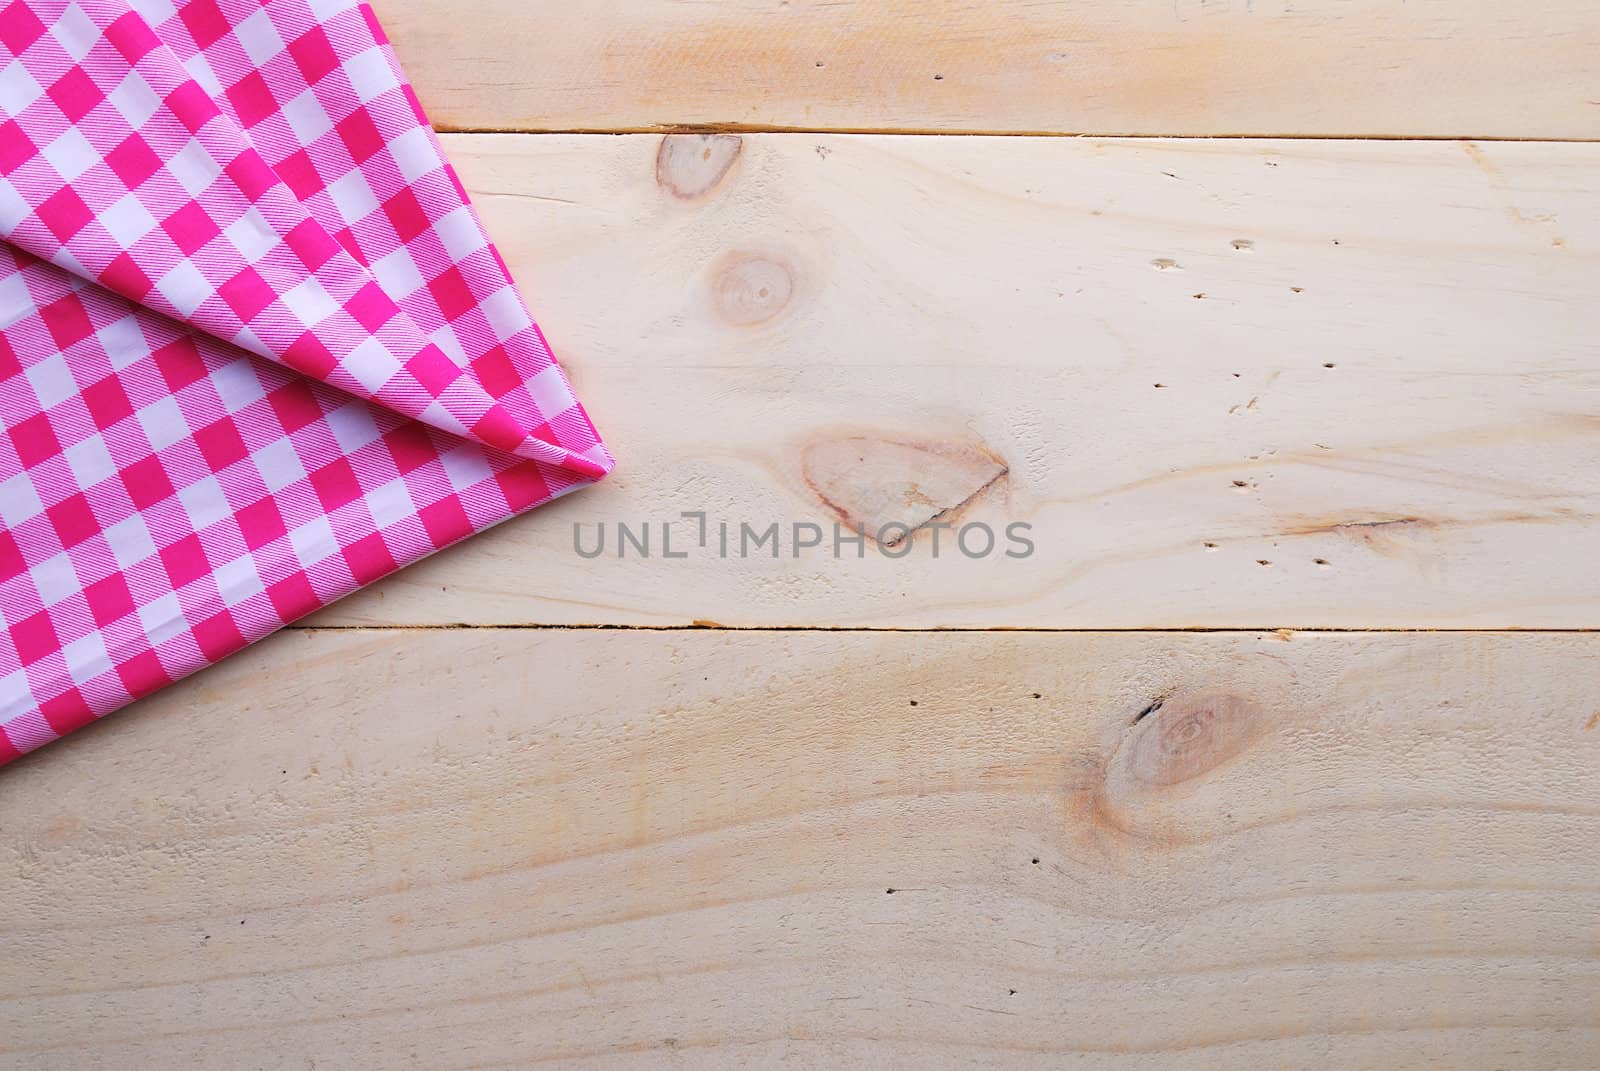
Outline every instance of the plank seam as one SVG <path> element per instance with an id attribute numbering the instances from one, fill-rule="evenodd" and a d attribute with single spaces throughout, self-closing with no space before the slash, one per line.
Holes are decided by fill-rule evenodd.
<path id="1" fill-rule="evenodd" d="M 904 127 L 814 127 L 724 123 L 706 124 L 671 124 L 617 127 L 512 127 L 435 125 L 435 133 L 457 135 L 565 135 L 780 134 L 868 136 L 964 137 L 1188 141 L 1311 141 L 1420 142 L 1461 142 L 1587 145 L 1600 143 L 1600 138 L 1586 137 L 1563 138 L 1460 134 L 1395 135 L 1369 133 L 1323 134 L 1258 132 L 1217 134 L 1184 134 L 1131 131 L 1106 132 L 985 129 L 951 129 Z"/>
<path id="2" fill-rule="evenodd" d="M 1448 626 L 1444 627 L 1209 626 L 1102 627 L 997 626 L 936 626 L 914 627 L 886 626 L 769 625 L 729 625 L 702 622 L 691 624 L 578 624 L 500 623 L 290 625 L 284 631 L 317 632 L 363 631 L 622 631 L 659 632 L 715 631 L 732 632 L 814 632 L 969 634 L 998 633 L 1093 634 L 1119 633 L 1138 634 L 1241 634 L 1379 634 L 1479 634 L 1584 635 L 1600 632 L 1597 627 Z"/>

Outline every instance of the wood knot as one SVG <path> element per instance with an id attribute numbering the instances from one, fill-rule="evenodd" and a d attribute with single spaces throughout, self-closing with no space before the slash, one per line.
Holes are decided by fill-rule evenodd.
<path id="1" fill-rule="evenodd" d="M 787 265 L 764 256 L 754 255 L 736 258 L 718 273 L 713 284 L 714 303 L 721 316 L 730 323 L 743 326 L 761 323 L 773 318 L 789 303 L 794 287 L 793 277 Z"/>
<path id="2" fill-rule="evenodd" d="M 801 457 L 802 477 L 813 494 L 849 528 L 865 527 L 870 534 L 892 523 L 915 531 L 935 520 L 954 521 L 967 506 L 1001 481 L 1009 473 L 1005 461 L 979 446 L 955 442 L 910 442 L 865 435 L 857 435 L 815 442 L 805 447 Z"/>
<path id="3" fill-rule="evenodd" d="M 692 200 L 706 195 L 719 186 L 741 156 L 743 144 L 742 137 L 726 134 L 670 134 L 663 137 L 657 154 L 656 175 L 658 184 L 679 199 Z"/>
<path id="4" fill-rule="evenodd" d="M 1258 707 L 1241 697 L 1225 693 L 1193 696 L 1174 696 L 1157 706 L 1132 729 L 1133 738 L 1123 750 L 1126 760 L 1126 774 L 1136 783 L 1151 787 L 1164 787 L 1187 781 L 1224 763 L 1246 749 L 1264 729 L 1264 720 Z"/>

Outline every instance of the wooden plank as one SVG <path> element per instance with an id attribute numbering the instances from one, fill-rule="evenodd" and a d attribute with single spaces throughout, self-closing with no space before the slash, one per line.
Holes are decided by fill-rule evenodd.
<path id="1" fill-rule="evenodd" d="M 1600 145 L 1101 140 L 765 135 L 736 138 L 471 135 L 447 140 L 487 222 L 621 464 L 612 479 L 449 552 L 333 609 L 320 623 L 565 623 L 1035 627 L 1590 627 L 1600 611 L 1600 300 Z M 930 529 L 888 548 L 833 547 L 834 527 L 931 520 L 993 527 L 995 551 L 968 559 L 946 531 L 936 559 Z M 617 559 L 617 523 L 653 527 L 652 557 Z M 740 557 L 740 523 L 759 534 L 776 521 L 784 541 Z M 1032 556 L 1008 559 L 1007 525 L 1031 524 Z M 825 546 L 792 554 L 795 523 L 821 525 Z M 607 554 L 589 561 L 573 551 L 579 521 L 589 550 L 605 524 Z M 683 510 L 707 511 L 711 538 L 700 548 Z M 675 521 L 674 554 L 662 560 L 661 526 Z M 729 557 L 721 556 L 718 523 L 731 524 Z"/>
<path id="2" fill-rule="evenodd" d="M 621 130 L 690 124 L 774 128 L 1174 135 L 1287 135 L 1593 139 L 1600 134 L 1600 94 L 1593 58 L 1600 50 L 1600 10 L 1584 0 L 1125 0 L 783 0 L 624 0 L 603 4 L 529 4 L 521 0 L 374 0 L 376 8 L 435 123 L 446 129 Z"/>
<path id="3" fill-rule="evenodd" d="M 1354 1068 L 1593 1067 L 1600 1052 L 1600 729 L 1599 637 L 1574 635 L 948 634 L 590 630 L 288 632 L 15 766 L 0 781 L 0 1065 L 37 1069 L 176 1066 L 253 1068 L 815 1066 L 1220 1068 L 1337 1066 Z"/>

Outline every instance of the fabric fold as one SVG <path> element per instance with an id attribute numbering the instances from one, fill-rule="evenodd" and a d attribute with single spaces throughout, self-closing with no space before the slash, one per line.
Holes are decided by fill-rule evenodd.
<path id="1" fill-rule="evenodd" d="M 226 656 L 289 622 L 434 551 L 604 475 L 613 465 L 444 156 L 370 9 L 350 0 L 0 0 L 0 600 L 0 764 Z"/>
<path id="2" fill-rule="evenodd" d="M 244 48 L 217 47 L 228 27 L 248 25 L 269 10 L 250 3 L 190 3 L 168 19 L 166 41 L 124 0 L 84 0 L 60 7 L 56 33 L 39 35 L 27 48 L 32 64 L 66 72 L 12 115 L 12 100 L 0 100 L 9 120 L 25 123 L 31 137 L 16 140 L 0 235 L 17 246 L 180 322 L 413 419 L 510 453 L 598 477 L 605 467 L 542 436 L 528 406 L 493 398 L 475 374 L 428 337 L 404 307 L 409 277 L 393 292 L 362 262 L 357 227 L 374 239 L 387 228 L 401 245 L 467 202 L 436 143 L 416 117 L 397 71 L 362 70 L 384 58 L 377 40 L 336 67 L 326 26 L 312 21 L 285 48 L 270 83 Z M 390 141 L 385 134 L 423 134 L 396 155 L 392 195 L 380 202 L 363 168 Z M 329 135 L 353 163 L 332 189 L 314 190 L 314 142 Z M 302 204 L 248 135 L 245 123 L 261 133 L 272 154 L 308 195 L 323 191 L 324 221 Z M 474 300 L 468 286 L 451 295 L 452 277 L 436 284 L 436 298 L 464 309 Z M 179 59 L 174 42 L 192 42 L 187 61 L 221 92 L 206 91 Z M 431 173 L 449 180 L 434 183 L 425 207 L 416 184 Z M 43 131 L 57 152 L 30 152 Z M 368 31 L 377 27 L 364 11 L 353 9 Z M 314 83 L 336 81 L 320 97 Z M 223 90 L 219 76 L 236 75 Z"/>

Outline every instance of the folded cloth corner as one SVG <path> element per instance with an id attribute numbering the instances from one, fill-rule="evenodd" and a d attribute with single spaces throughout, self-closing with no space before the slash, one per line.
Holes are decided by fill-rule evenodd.
<path id="1" fill-rule="evenodd" d="M 604 476 L 613 463 L 483 229 L 369 7 L 349 0 L 0 0 L 0 627 L 0 765 L 226 656 L 297 618 L 457 540 Z"/>

